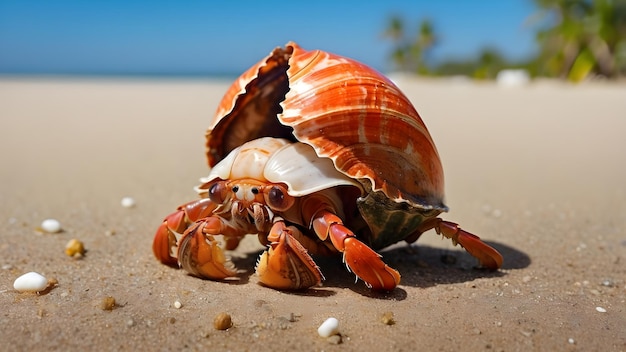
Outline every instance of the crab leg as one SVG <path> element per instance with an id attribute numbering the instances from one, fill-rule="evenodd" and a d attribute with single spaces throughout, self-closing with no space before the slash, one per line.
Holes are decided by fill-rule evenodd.
<path id="1" fill-rule="evenodd" d="M 323 278 L 321 271 L 310 256 L 305 248 L 295 237 L 312 242 L 308 244 L 315 247 L 315 243 L 310 239 L 302 235 L 298 229 L 292 226 L 287 227 L 282 219 L 277 218 L 271 229 L 267 239 L 270 243 L 268 249 L 262 254 L 257 263 L 256 269 L 260 282 L 267 286 L 277 289 L 303 289 L 319 284 Z"/>
<path id="2" fill-rule="evenodd" d="M 482 266 L 494 270 L 500 268 L 503 261 L 503 257 L 497 250 L 483 242 L 479 237 L 468 232 L 462 229 L 455 223 L 443 220 L 439 218 L 434 218 L 424 223 L 420 229 L 420 233 L 434 228 L 436 232 L 452 240 L 454 245 L 459 244 L 468 252 L 473 256 L 478 259 Z"/>
<path id="3" fill-rule="evenodd" d="M 349 270 L 365 282 L 367 286 L 375 290 L 392 290 L 400 283 L 400 274 L 382 261 L 381 256 L 358 239 L 353 232 L 344 225 L 336 210 L 337 206 L 332 199 L 332 194 L 318 194 L 307 199 L 307 203 L 303 205 L 303 211 L 304 219 L 310 219 L 311 226 L 319 238 L 324 241 L 329 238 L 334 248 L 343 254 L 343 260 Z"/>
<path id="4" fill-rule="evenodd" d="M 349 270 L 365 282 L 367 286 L 375 290 L 392 290 L 400 283 L 400 274 L 394 269 L 385 264 L 382 260 L 380 255 L 356 238 L 353 232 L 344 226 L 342 220 L 335 214 L 327 210 L 321 210 L 315 216 L 312 223 L 315 233 L 323 240 L 329 237 L 333 245 L 336 249 L 344 254 L 343 259 Z"/>

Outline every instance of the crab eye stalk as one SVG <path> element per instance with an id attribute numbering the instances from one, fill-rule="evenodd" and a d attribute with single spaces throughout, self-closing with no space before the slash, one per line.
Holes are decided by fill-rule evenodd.
<path id="1" fill-rule="evenodd" d="M 229 191 L 227 187 L 226 186 L 225 181 L 217 181 L 210 186 L 208 192 L 209 198 L 212 202 L 221 204 L 222 202 L 223 204 L 226 199 Z"/>
<path id="2" fill-rule="evenodd" d="M 286 188 L 280 185 L 273 185 L 264 189 L 264 195 L 265 201 L 268 206 L 274 210 L 281 211 L 285 211 L 291 207 L 295 201 L 293 197 L 289 195 Z"/>

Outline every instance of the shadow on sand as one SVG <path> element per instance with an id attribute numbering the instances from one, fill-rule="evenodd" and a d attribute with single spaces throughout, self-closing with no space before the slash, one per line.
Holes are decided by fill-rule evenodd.
<path id="1" fill-rule="evenodd" d="M 469 282 L 479 278 L 500 277 L 507 274 L 501 270 L 494 271 L 478 268 L 476 259 L 459 247 L 452 249 L 443 249 L 420 244 L 404 245 L 394 245 L 389 249 L 381 252 L 386 263 L 400 272 L 402 276 L 401 285 L 391 292 L 373 292 L 360 280 L 355 283 L 355 276 L 347 271 L 341 260 L 341 256 L 329 257 L 314 257 L 325 277 L 321 287 L 298 291 L 284 291 L 288 294 L 325 297 L 337 294 L 332 288 L 349 289 L 364 296 L 381 299 L 403 300 L 408 296 L 402 286 L 418 287 L 425 288 L 440 285 Z M 504 258 L 502 269 L 507 270 L 521 269 L 530 266 L 531 260 L 527 254 L 507 245 L 495 242 L 486 242 L 501 253 Z M 232 258 L 233 262 L 241 271 L 238 281 L 226 281 L 232 284 L 248 284 L 254 272 L 255 263 L 261 252 L 256 251 Z"/>

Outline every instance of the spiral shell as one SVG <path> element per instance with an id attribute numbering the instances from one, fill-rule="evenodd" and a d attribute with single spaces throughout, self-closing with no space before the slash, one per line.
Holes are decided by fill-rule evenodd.
<path id="1" fill-rule="evenodd" d="M 360 210 L 373 216 L 378 212 L 385 213 L 384 218 L 370 219 L 363 213 L 374 234 L 389 226 L 387 218 L 398 212 L 411 213 L 404 230 L 412 232 L 424 218 L 430 218 L 447 209 L 443 202 L 444 194 L 444 182 L 442 166 L 434 143 L 421 117 L 406 96 L 386 77 L 373 69 L 354 60 L 319 50 L 307 51 L 290 41 L 284 48 L 277 48 L 267 57 L 248 70 L 233 83 L 226 93 L 217 110 L 214 121 L 207 132 L 207 152 L 209 165 L 213 166 L 242 143 L 264 136 L 284 138 L 312 145 L 319 157 L 331 159 L 338 170 L 361 183 L 365 192 L 360 200 Z"/>

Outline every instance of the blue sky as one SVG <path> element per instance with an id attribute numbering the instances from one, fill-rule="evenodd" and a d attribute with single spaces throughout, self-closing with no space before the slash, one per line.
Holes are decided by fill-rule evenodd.
<path id="1" fill-rule="evenodd" d="M 83 72 L 90 73 L 105 72 L 207 73 L 239 73 L 263 57 L 275 47 L 293 40 L 308 49 L 318 48 L 354 58 L 383 71 L 389 71 L 392 67 L 388 59 L 392 46 L 381 35 L 391 14 L 401 15 L 410 30 L 417 31 L 417 23 L 426 17 L 433 21 L 440 42 L 432 53 L 433 60 L 465 58 L 477 54 L 480 49 L 487 46 L 497 48 L 510 59 L 519 59 L 529 56 L 535 48 L 533 28 L 527 25 L 528 19 L 535 11 L 531 0 L 477 0 L 437 1 L 433 0 L 335 1 L 163 1 L 128 1 L 0 0 L 0 72 L 31 72 L 54 73 Z"/>

